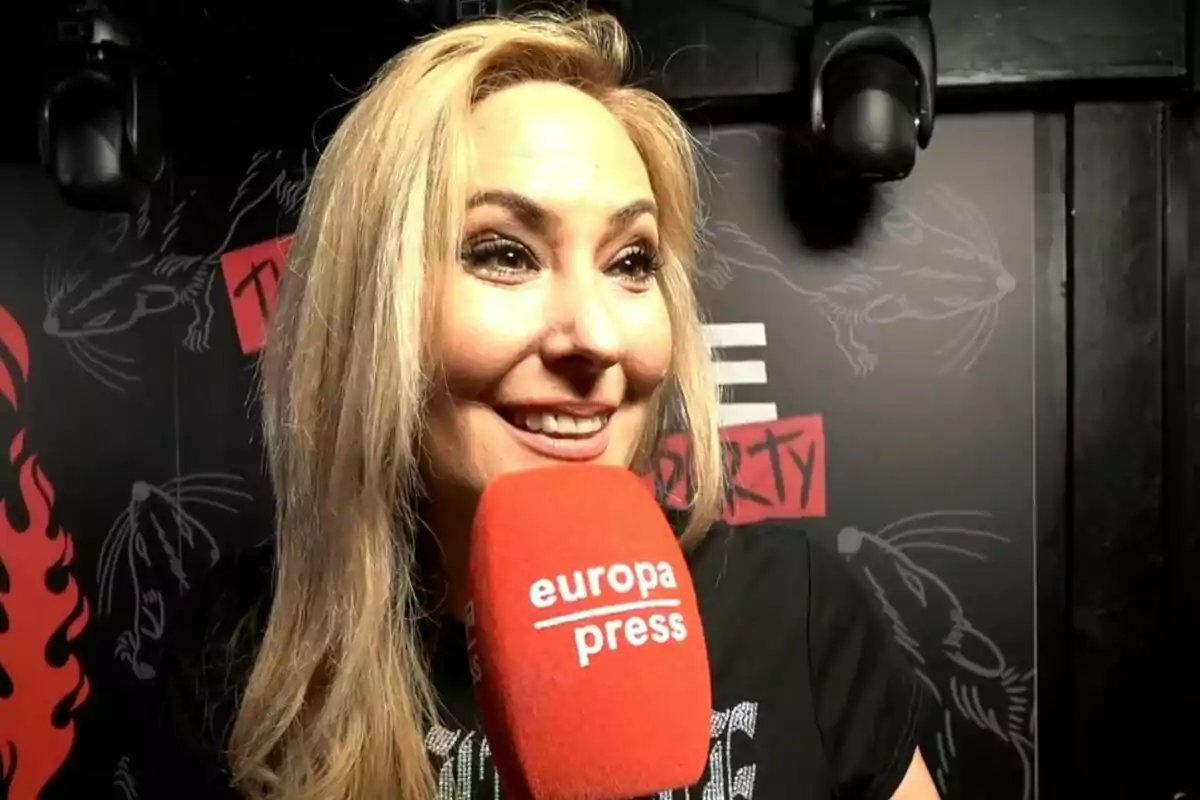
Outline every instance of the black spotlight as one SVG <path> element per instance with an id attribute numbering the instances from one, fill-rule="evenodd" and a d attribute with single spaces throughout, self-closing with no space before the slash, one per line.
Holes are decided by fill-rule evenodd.
<path id="1" fill-rule="evenodd" d="M 42 163 L 69 205 L 85 210 L 121 213 L 135 209 L 164 170 L 165 162 L 160 141 L 159 111 L 146 71 L 142 69 L 128 29 L 97 0 L 72 6 L 58 24 L 60 63 L 50 77 L 39 113 L 39 147 Z"/>
<path id="2" fill-rule="evenodd" d="M 937 76 L 935 37 L 929 17 L 930 0 L 815 0 L 812 46 L 808 77 L 811 131 L 821 158 L 834 173 L 848 178 L 879 182 L 905 179 L 915 164 L 917 149 L 927 147 L 934 128 L 934 100 Z"/>

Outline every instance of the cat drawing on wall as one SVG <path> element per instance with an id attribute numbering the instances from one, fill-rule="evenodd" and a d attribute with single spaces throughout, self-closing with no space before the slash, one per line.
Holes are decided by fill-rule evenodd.
<path id="1" fill-rule="evenodd" d="M 206 352 L 215 313 L 213 287 L 219 271 L 220 258 L 233 242 L 246 215 L 266 203 L 274 203 L 283 214 L 294 215 L 303 199 L 310 176 L 308 153 L 303 154 L 298 172 L 282 151 L 272 150 L 255 153 L 229 204 L 225 229 L 210 249 L 195 253 L 178 253 L 172 246 L 196 193 L 190 193 L 170 207 L 169 217 L 155 236 L 149 221 L 153 197 L 146 200 L 138 214 L 119 216 L 120 235 L 102 245 L 95 237 L 75 252 L 67 254 L 67 264 L 50 264 L 46 270 L 44 332 L 63 342 L 74 362 L 107 387 L 119 390 L 139 380 L 136 359 L 110 342 L 148 318 L 185 308 L 190 314 L 182 345 L 192 353 Z"/>
<path id="2" fill-rule="evenodd" d="M 711 219 L 703 235 L 709 246 L 701 271 L 712 282 L 727 284 L 739 269 L 768 273 L 814 308 L 831 325 L 835 343 L 857 375 L 867 375 L 878 365 L 879 357 L 863 338 L 865 330 L 904 321 L 929 322 L 956 320 L 961 323 L 937 349 L 939 373 L 967 373 L 988 348 L 999 322 L 1001 301 L 1015 290 L 1016 280 L 1004 265 L 997 240 L 980 211 L 947 187 L 939 186 L 921 197 L 933 201 L 927 211 L 894 188 L 882 190 L 886 211 L 859 247 L 834 254 L 830 263 L 806 270 L 786 262 L 752 237 L 739 222 L 729 219 Z"/>
<path id="3" fill-rule="evenodd" d="M 252 501 L 252 495 L 240 486 L 241 476 L 222 473 L 202 473 L 176 477 L 160 485 L 137 480 L 131 487 L 128 505 L 112 524 L 103 541 L 97 568 L 100 616 L 115 617 L 119 608 L 128 625 L 117 636 L 114 653 L 119 660 L 127 663 L 135 676 L 141 679 L 153 678 L 156 673 L 143 649 L 148 642 L 158 642 L 163 635 L 170 603 L 188 592 L 194 572 L 204 573 L 221 557 L 217 541 L 198 513 L 205 509 L 236 513 L 239 501 Z"/>
<path id="4" fill-rule="evenodd" d="M 926 686 L 934 702 L 933 714 L 940 716 L 935 752 L 925 753 L 940 789 L 949 797 L 948 781 L 960 748 L 954 734 L 967 725 L 987 732 L 1013 755 L 1019 782 L 1019 800 L 1032 800 L 1035 713 L 1033 692 L 1034 670 L 1018 670 L 995 641 L 976 626 L 949 583 L 920 561 L 920 552 L 943 553 L 975 559 L 986 557 L 968 545 L 982 541 L 1008 542 L 1006 538 L 983 528 L 991 515 L 981 511 L 933 511 L 902 518 L 873 533 L 846 526 L 837 535 L 838 551 L 858 563 L 886 618 L 890 621 L 895 642 L 906 652 L 917 675 Z"/>

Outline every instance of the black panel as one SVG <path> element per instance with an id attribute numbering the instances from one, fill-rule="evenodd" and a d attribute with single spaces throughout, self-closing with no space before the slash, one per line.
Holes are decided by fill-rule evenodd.
<path id="1" fill-rule="evenodd" d="M 1042 798 L 1067 797 L 1070 727 L 1067 576 L 1069 534 L 1068 519 L 1069 510 L 1066 455 L 1070 452 L 1067 425 L 1068 388 L 1067 375 L 1068 330 L 1067 311 L 1067 215 L 1065 178 L 1068 164 L 1067 119 L 1061 115 L 1038 117 L 1035 132 L 1036 163 L 1035 240 L 1036 278 L 1039 282 L 1035 294 L 1036 355 L 1037 419 L 1035 468 L 1037 545 L 1036 558 L 1037 614 L 1036 636 L 1038 680 L 1036 689 L 1038 761 L 1036 795 Z"/>
<path id="2" fill-rule="evenodd" d="M 1190 85 L 1193 92 L 1200 91 L 1200 9 L 1197 3 L 1191 1 L 1187 6 L 1188 28 L 1188 49 L 1190 56 Z"/>
<path id="3" fill-rule="evenodd" d="M 934 0 L 932 14 L 938 41 L 940 84 L 949 87 L 1103 78 L 1139 78 L 1181 76 L 1187 72 L 1185 0 L 1148 0 L 1139 4 L 1125 0 L 1045 0 L 1027 3 L 1016 0 Z M 688 0 L 658 0 L 630 5 L 627 17 L 648 58 L 656 86 L 675 98 L 725 97 L 787 92 L 793 81 L 796 29 L 811 25 L 811 11 L 787 0 L 712 0 L 703 4 Z"/>
<path id="4" fill-rule="evenodd" d="M 317 133 L 326 131 L 375 69 L 446 14 L 447 1 L 346 0 L 336 6 L 308 6 L 265 0 L 249 6 L 228 2 L 154 2 L 139 0 L 119 4 L 141 26 L 148 50 L 166 77 L 162 94 L 175 147 L 217 148 L 233 137 L 267 142 L 311 140 L 315 119 L 324 120 Z M 1040 0 L 933 0 L 933 14 L 938 40 L 942 86 L 949 89 L 1051 84 L 1078 79 L 1121 79 L 1141 85 L 1171 78 L 1182 88 L 1189 63 L 1184 0 Z M 782 0 L 607 0 L 591 4 L 612 10 L 624 19 L 640 44 L 647 83 L 678 100 L 772 96 L 788 92 L 794 79 L 799 33 L 812 23 L 808 5 Z M 53 59 L 54 4 L 40 4 L 33 15 L 15 23 L 0 54 L 0 72 L 16 78 L 0 88 L 0 99 L 17 124 L 0 131 L 0 150 L 7 161 L 34 159 L 34 121 L 41 73 Z"/>
<path id="5" fill-rule="evenodd" d="M 1164 551 L 1165 567 L 1169 576 L 1167 602 L 1168 646 L 1165 668 L 1170 688 L 1168 692 L 1171 728 L 1182 733 L 1169 742 L 1171 792 L 1200 791 L 1200 778 L 1193 765 L 1200 739 L 1193 722 L 1200 713 L 1200 684 L 1195 679 L 1195 665 L 1200 663 L 1200 533 L 1200 276 L 1196 271 L 1200 252 L 1200 161 L 1197 157 L 1200 120 L 1181 110 L 1170 119 L 1166 171 L 1168 206 L 1166 218 L 1165 258 L 1167 282 L 1165 298 L 1166 433 L 1165 498 L 1168 515 Z"/>
<path id="6" fill-rule="evenodd" d="M 1162 543 L 1163 417 L 1163 371 L 1161 249 L 1161 108 L 1155 104 L 1080 106 L 1074 116 L 1073 203 L 1073 261 L 1070 281 L 1072 338 L 1071 347 L 1072 501 L 1071 572 L 1075 793 L 1083 797 L 1154 797 L 1164 778 L 1163 747 L 1169 734 L 1163 727 L 1163 584 L 1165 577 Z"/>

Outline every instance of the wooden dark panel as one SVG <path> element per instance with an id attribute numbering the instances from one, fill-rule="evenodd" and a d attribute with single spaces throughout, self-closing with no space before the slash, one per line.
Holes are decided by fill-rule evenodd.
<path id="1" fill-rule="evenodd" d="M 1162 108 L 1156 104 L 1079 106 L 1074 113 L 1071 199 L 1074 209 L 1070 282 L 1071 470 L 1070 597 L 1072 619 L 1071 652 L 1074 795 L 1082 797 L 1163 797 L 1165 746 L 1172 733 L 1165 729 L 1164 630 L 1163 474 L 1162 189 Z"/>

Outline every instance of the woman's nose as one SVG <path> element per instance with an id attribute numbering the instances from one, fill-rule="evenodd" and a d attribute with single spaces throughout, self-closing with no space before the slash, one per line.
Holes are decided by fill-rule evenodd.
<path id="1" fill-rule="evenodd" d="M 585 360 L 598 371 L 618 362 L 623 348 L 621 329 L 614 304 L 616 300 L 608 290 L 605 277 L 592 269 L 590 275 L 557 277 L 549 298 L 549 329 L 543 343 L 543 355 L 549 359 L 568 359 Z"/>

